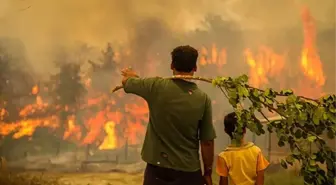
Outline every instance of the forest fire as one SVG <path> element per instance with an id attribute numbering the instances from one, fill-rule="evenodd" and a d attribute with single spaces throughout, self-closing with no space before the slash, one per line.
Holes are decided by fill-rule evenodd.
<path id="1" fill-rule="evenodd" d="M 82 145 L 94 144 L 101 150 L 120 148 L 127 143 L 133 145 L 140 144 L 145 133 L 145 124 L 148 119 L 148 110 L 146 102 L 141 99 L 133 97 L 126 98 L 123 92 L 115 94 L 105 93 L 99 93 L 91 84 L 92 78 L 86 78 L 81 80 L 83 81 L 88 92 L 83 102 L 75 106 L 65 106 L 57 105 L 46 100 L 48 97 L 41 92 L 42 87 L 37 85 L 32 88 L 31 95 L 36 97 L 35 103 L 27 105 L 21 109 L 19 114 L 20 120 L 12 123 L 4 122 L 0 122 L 0 136 L 6 136 L 12 134 L 12 138 L 17 139 L 25 136 L 32 137 L 37 127 L 45 127 L 50 128 L 50 134 L 59 134 L 58 130 L 62 131 L 61 138 Z M 304 34 L 304 41 L 300 58 L 296 62 L 300 69 L 300 74 L 298 79 L 308 83 L 302 83 L 298 82 L 296 87 L 289 87 L 284 69 L 296 67 L 288 61 L 285 54 L 278 54 L 271 48 L 264 46 L 260 48 L 258 53 L 254 53 L 251 49 L 245 49 L 244 55 L 247 62 L 240 65 L 249 65 L 249 76 L 251 85 L 257 87 L 273 85 L 275 79 L 278 88 L 292 88 L 299 94 L 315 97 L 319 96 L 323 93 L 322 89 L 326 79 L 323 69 L 315 44 L 315 30 L 314 23 L 307 9 L 304 9 L 302 15 Z M 227 53 L 225 49 L 219 49 L 214 43 L 209 50 L 203 46 L 200 51 L 200 65 L 204 67 L 213 66 L 219 71 L 227 64 Z M 46 112 L 51 109 L 54 110 L 47 116 L 38 118 L 30 116 L 37 113 Z M 60 112 L 68 112 L 64 124 Z M 1 113 L 1 118 L 8 111 L 2 108 Z M 75 113 L 80 111 L 84 112 L 80 115 Z M 113 58 L 120 58 L 119 54 Z M 93 106 L 97 110 L 91 110 Z"/>
<path id="2" fill-rule="evenodd" d="M 301 55 L 297 63 L 300 65 L 301 70 L 298 78 L 301 80 L 297 85 L 299 87 L 289 87 L 296 91 L 296 93 L 315 98 L 321 96 L 323 93 L 322 88 L 325 83 L 325 77 L 321 60 L 316 48 L 316 29 L 312 18 L 308 9 L 304 8 L 302 12 L 302 16 L 304 39 Z M 272 49 L 265 47 L 261 47 L 258 54 L 254 55 L 248 48 L 245 52 L 246 61 L 250 67 L 250 71 L 249 73 L 251 86 L 259 87 L 263 85 L 271 86 L 270 79 L 276 80 L 279 85 L 279 88 L 287 88 L 286 83 L 289 79 L 283 78 L 290 75 L 283 75 L 285 68 L 289 69 L 294 67 L 286 59 L 286 54 L 277 54 Z M 301 72 L 305 76 L 301 77 Z"/>

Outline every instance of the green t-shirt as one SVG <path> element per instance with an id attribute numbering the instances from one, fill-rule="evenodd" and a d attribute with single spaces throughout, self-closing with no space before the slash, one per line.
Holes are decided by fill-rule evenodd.
<path id="1" fill-rule="evenodd" d="M 137 95 L 145 99 L 148 103 L 150 115 L 144 142 L 141 154 L 144 161 L 153 165 L 176 170 L 190 172 L 196 171 L 200 169 L 199 140 L 212 140 L 216 137 L 212 121 L 212 110 L 211 101 L 207 94 L 200 90 L 195 83 L 178 79 L 164 79 L 158 78 L 129 78 L 124 86 L 125 92 Z"/>

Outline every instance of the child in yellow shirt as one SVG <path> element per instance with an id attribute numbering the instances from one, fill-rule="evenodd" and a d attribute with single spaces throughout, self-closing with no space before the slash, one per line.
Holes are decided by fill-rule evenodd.
<path id="1" fill-rule="evenodd" d="M 228 185 L 230 180 L 230 184 L 239 185 L 264 185 L 264 170 L 268 167 L 269 163 L 265 158 L 262 153 L 260 148 L 251 142 L 244 142 L 244 138 L 241 142 L 240 146 L 235 146 L 231 145 L 227 147 L 224 151 L 219 154 L 217 160 L 216 171 L 220 177 L 219 185 Z M 235 125 L 237 125 L 237 120 L 236 115 L 234 112 L 225 116 L 224 121 L 225 132 L 233 139 L 233 133 L 235 129 Z M 244 133 L 246 132 L 246 128 L 244 128 Z"/>

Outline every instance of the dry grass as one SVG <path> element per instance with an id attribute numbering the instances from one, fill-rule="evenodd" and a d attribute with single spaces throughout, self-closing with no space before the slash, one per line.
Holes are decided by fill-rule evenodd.
<path id="1" fill-rule="evenodd" d="M 46 174 L 35 172 L 28 172 L 24 173 L 0 173 L 0 185 L 141 185 L 142 183 L 143 175 L 141 174 L 113 173 L 86 173 L 64 174 L 60 174 L 46 173 Z M 265 185 L 303 185 L 302 178 L 297 176 L 293 171 L 288 171 L 282 170 L 278 172 L 273 174 L 266 174 Z M 214 185 L 218 185 L 218 176 L 214 175 L 213 179 L 214 181 Z"/>
<path id="2" fill-rule="evenodd" d="M 57 178 L 50 177 L 46 177 L 42 174 L 38 175 L 33 174 L 15 173 L 0 172 L 0 184 L 3 185 L 60 185 L 60 184 Z"/>

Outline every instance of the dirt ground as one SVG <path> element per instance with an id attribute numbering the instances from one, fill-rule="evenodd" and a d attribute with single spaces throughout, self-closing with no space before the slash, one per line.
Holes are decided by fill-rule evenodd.
<path id="1" fill-rule="evenodd" d="M 112 172 L 114 173 L 50 173 L 30 172 L 26 172 L 26 175 L 31 176 L 38 176 L 47 179 L 57 179 L 59 185 L 141 185 L 142 183 L 143 178 L 143 174 L 141 173 L 134 174 L 120 173 Z"/>
<path id="2" fill-rule="evenodd" d="M 60 183 L 64 184 L 65 185 L 89 185 L 87 184 L 94 185 L 141 185 L 142 180 L 144 175 L 140 174 L 131 174 L 113 173 L 109 173 L 107 174 L 72 174 L 62 175 L 64 176 L 60 178 Z"/>
<path id="3" fill-rule="evenodd" d="M 48 182 L 44 183 L 27 183 L 33 185 L 77 185 L 142 185 L 143 177 L 143 173 L 120 173 L 116 172 L 106 173 L 54 173 L 48 172 L 44 173 L 38 172 L 26 172 L 22 174 L 22 175 L 40 179 L 48 179 Z M 276 172 L 270 173 L 270 172 L 266 174 L 265 185 L 286 185 L 290 184 L 295 185 L 303 184 L 302 177 L 298 177 L 293 171 L 287 171 L 281 170 Z M 214 175 L 213 178 L 214 185 L 217 185 L 219 180 L 217 175 Z M 22 185 L 22 183 L 16 184 L 14 185 Z M 54 181 L 56 183 L 50 183 Z"/>
<path id="4" fill-rule="evenodd" d="M 48 173 L 46 174 L 34 172 L 27 172 L 30 173 L 26 175 L 33 176 L 43 176 L 43 178 L 54 179 L 58 179 L 59 184 L 62 185 L 140 185 L 142 184 L 143 174 L 141 173 L 134 174 L 120 173 L 113 172 L 109 173 Z"/>

